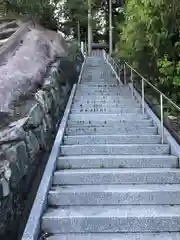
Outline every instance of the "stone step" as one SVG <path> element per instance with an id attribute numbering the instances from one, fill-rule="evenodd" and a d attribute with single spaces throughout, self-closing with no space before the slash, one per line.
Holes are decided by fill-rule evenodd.
<path id="1" fill-rule="evenodd" d="M 132 99 L 132 96 L 130 92 L 130 94 L 126 94 L 126 92 L 124 95 L 122 94 L 117 95 L 113 94 L 108 94 L 110 95 L 106 94 L 105 95 L 101 94 L 97 95 L 98 94 L 79 94 L 75 96 L 75 99 L 85 99 L 87 100 L 95 98 L 97 100 L 102 100 L 106 99 L 107 100 L 111 100 Z"/>
<path id="2" fill-rule="evenodd" d="M 105 89 L 109 89 L 107 88 L 114 89 L 118 88 L 123 89 L 129 89 L 129 86 L 121 85 L 118 83 L 115 84 L 113 83 L 108 84 L 108 83 L 101 84 L 97 83 L 91 83 L 87 84 L 89 83 L 84 84 L 83 82 L 81 83 L 77 86 L 77 89 L 85 89 L 83 88 L 88 89 L 98 88 Z"/>
<path id="3" fill-rule="evenodd" d="M 79 145 L 87 144 L 85 145 L 92 144 L 145 144 L 143 143 L 150 144 L 156 144 L 161 143 L 161 136 L 157 135 L 77 135 L 73 136 L 64 136 L 63 143 L 66 145 L 76 145 L 81 144 Z"/>
<path id="4" fill-rule="evenodd" d="M 76 114 L 74 113 L 69 115 L 69 120 L 78 121 L 91 121 L 99 119 L 106 121 L 112 120 L 116 120 L 120 121 L 125 120 L 141 120 L 148 119 L 147 115 L 144 114 L 132 113 L 115 114 L 101 114 L 97 113 L 85 114 Z"/>
<path id="5" fill-rule="evenodd" d="M 133 126 L 151 126 L 153 125 L 153 121 L 151 120 L 146 120 L 148 119 L 142 120 L 129 120 L 124 121 L 118 120 L 107 120 L 96 119 L 98 120 L 87 121 L 89 120 L 83 121 L 76 121 L 68 120 L 67 126 L 72 127 L 83 127 L 88 126 L 97 127 L 101 127 L 106 126 L 104 127 L 117 126 L 121 126 L 126 127 L 130 125 Z"/>
<path id="6" fill-rule="evenodd" d="M 78 89 L 85 89 L 83 88 L 87 89 L 98 88 L 104 89 L 108 89 L 121 88 L 121 89 L 125 87 L 123 86 L 121 86 L 117 84 L 111 84 L 113 83 L 107 84 L 109 83 L 101 84 L 94 83 L 84 84 L 82 83 L 78 85 L 77 88 Z"/>
<path id="7" fill-rule="evenodd" d="M 108 85 L 103 84 L 105 85 L 94 85 L 93 87 L 91 83 L 90 87 L 88 84 L 81 85 L 83 84 L 77 86 L 77 91 L 86 91 L 84 92 L 88 91 L 91 92 L 96 91 L 94 92 L 99 91 L 107 92 L 110 91 L 114 91 L 118 92 L 119 90 L 119 92 L 122 91 L 129 91 L 131 90 L 130 87 L 125 86 L 116 84 Z"/>
<path id="8" fill-rule="evenodd" d="M 180 205 L 180 184 L 152 184 L 134 185 L 130 185 L 76 185 L 63 187 L 59 186 L 53 186 L 49 192 L 48 197 L 48 202 L 50 206 L 76 206 L 74 205 L 83 206 L 91 206 L 114 205 Z"/>
<path id="9" fill-rule="evenodd" d="M 94 73 L 88 72 L 88 73 L 86 72 L 86 77 L 85 74 L 83 76 L 81 84 L 88 84 L 86 85 L 93 84 L 117 84 L 117 80 L 113 74 L 109 72 L 105 73 L 107 74 L 102 75 L 97 72 L 93 74 Z M 86 68 L 85 70 L 84 68 L 84 72 L 86 71 Z M 98 80 L 96 79 L 99 78 Z M 90 76 L 87 76 L 88 75 Z"/>
<path id="10" fill-rule="evenodd" d="M 84 100 L 82 101 L 87 100 L 85 101 L 89 100 L 92 100 L 92 98 L 95 98 L 96 101 L 100 101 L 104 100 L 109 101 L 109 100 L 118 101 L 118 100 L 120 101 L 121 100 L 122 102 L 127 100 L 131 100 L 132 102 L 132 98 L 131 94 L 123 96 L 121 95 L 122 96 L 118 96 L 108 95 L 110 96 L 104 95 L 105 96 L 101 95 L 97 96 L 96 94 L 96 96 L 88 95 L 83 95 L 75 96 L 75 98 L 73 99 L 78 100 Z"/>
<path id="11" fill-rule="evenodd" d="M 121 126 L 99 127 L 77 127 L 67 127 L 65 131 L 66 135 L 107 135 L 148 135 L 148 134 L 153 135 L 157 134 L 157 127 L 150 126 L 138 126 L 128 125 L 127 127 L 120 125 Z"/>
<path id="12" fill-rule="evenodd" d="M 77 90 L 76 92 L 76 96 L 95 96 L 99 97 L 104 96 L 111 96 L 115 97 L 118 96 L 122 96 L 127 95 L 132 96 L 130 90 L 105 90 L 107 91 L 101 90 L 103 91 L 99 90 L 95 90 L 95 89 L 90 91 L 86 90 L 88 91 L 82 90 Z"/>
<path id="13" fill-rule="evenodd" d="M 90 78 L 86 79 L 83 77 L 83 79 L 81 83 L 89 85 L 90 84 L 98 84 L 96 83 L 101 84 L 116 84 L 118 83 L 116 78 L 111 76 L 112 75 L 108 75 L 104 77 L 102 77 L 97 83 L 97 77 Z M 108 79 L 111 78 L 111 80 Z"/>
<path id="14" fill-rule="evenodd" d="M 178 166 L 178 159 L 176 156 L 168 155 L 115 155 L 111 156 L 107 155 L 84 155 L 82 156 L 62 156 L 58 158 L 57 163 L 57 169 L 73 169 L 104 168 L 177 168 Z"/>
<path id="15" fill-rule="evenodd" d="M 143 111 L 139 108 L 114 108 L 116 107 L 110 108 L 80 108 L 82 109 L 78 108 L 74 108 L 74 106 L 71 110 L 71 113 L 85 113 L 83 114 L 90 113 L 95 113 L 93 112 L 100 113 L 140 113 Z"/>
<path id="16" fill-rule="evenodd" d="M 76 91 L 76 92 L 80 91 L 85 92 L 100 92 L 98 91 L 103 92 L 101 91 L 106 92 L 121 92 L 125 91 L 129 92 L 131 89 L 131 88 L 126 86 L 126 87 L 122 85 L 113 84 L 112 86 L 108 85 L 105 85 L 105 84 L 101 86 L 100 84 L 93 87 L 92 88 L 92 83 L 90 87 L 88 84 L 83 84 L 85 85 L 78 85 Z"/>
<path id="17" fill-rule="evenodd" d="M 121 168 L 105 169 L 99 168 L 101 169 L 72 169 L 56 171 L 53 178 L 53 184 L 58 185 L 94 185 L 103 184 L 103 185 L 110 184 L 108 185 L 117 184 L 173 184 L 180 184 L 180 169 L 170 168 Z"/>
<path id="18" fill-rule="evenodd" d="M 122 99 L 105 99 L 107 98 L 99 100 L 95 98 L 93 99 L 88 99 L 84 98 L 82 99 L 74 99 L 74 104 L 81 104 L 79 105 L 86 104 L 108 104 L 106 105 L 110 104 L 113 105 L 117 104 L 124 105 L 129 105 L 133 104 L 132 105 L 137 103 L 139 104 L 138 102 L 130 98 L 128 99 L 120 98 Z"/>
<path id="19" fill-rule="evenodd" d="M 137 102 L 131 101 L 115 101 L 107 100 L 99 101 L 93 100 L 95 101 L 89 101 L 85 99 L 82 101 L 83 100 L 75 101 L 74 101 L 73 105 L 72 103 L 72 107 L 83 108 L 95 108 L 93 107 L 100 108 L 104 108 L 109 107 L 109 108 L 113 107 L 122 108 L 131 108 L 138 107 L 142 108 L 140 104 Z"/>
<path id="20" fill-rule="evenodd" d="M 118 82 L 114 74 L 113 76 L 111 73 L 109 73 L 107 74 L 103 76 L 102 76 L 99 74 L 88 74 L 91 75 L 91 76 L 86 77 L 85 74 L 83 75 L 82 79 L 81 84 L 87 85 L 92 84 L 98 84 L 102 85 L 109 84 L 118 84 Z M 98 80 L 97 82 L 97 78 L 99 78 Z M 84 71 L 85 72 L 85 68 Z"/>
<path id="21" fill-rule="evenodd" d="M 61 207 L 55 209 L 51 208 L 46 212 L 42 218 L 42 231 L 55 234 L 60 233 L 68 233 L 72 232 L 81 233 L 81 232 L 88 233 L 116 232 L 133 232 L 149 232 L 180 231 L 180 206 L 142 205 L 130 205 L 126 206 L 83 206 Z"/>
<path id="22" fill-rule="evenodd" d="M 140 107 L 140 104 L 136 103 L 137 102 L 133 103 L 132 102 L 130 103 L 123 103 L 125 104 L 121 103 L 122 104 L 118 103 L 107 103 L 109 102 L 105 103 L 87 103 L 81 102 L 83 103 L 76 103 L 72 104 L 72 108 L 80 108 L 78 109 L 87 108 L 132 108 L 130 109 Z"/>
<path id="23" fill-rule="evenodd" d="M 75 103 L 73 104 L 71 109 L 74 110 L 79 110 L 77 111 L 83 110 L 84 112 L 84 109 L 94 109 L 92 110 L 97 109 L 100 111 L 100 109 L 112 109 L 117 110 L 121 109 L 126 110 L 124 109 L 129 109 L 128 112 L 131 110 L 132 112 L 134 108 L 135 109 L 140 109 L 141 113 L 142 111 L 141 106 L 138 104 L 126 104 L 128 103 L 122 104 L 114 104 L 116 103 L 111 104 L 105 103 L 107 104 L 100 103 L 102 104 L 97 104 L 81 103 Z"/>
<path id="24" fill-rule="evenodd" d="M 168 144 L 115 144 L 93 144 L 91 145 L 65 145 L 61 146 L 61 154 L 66 156 L 71 155 L 138 155 L 136 154 L 143 155 L 160 155 L 169 154 L 170 149 Z"/>
<path id="25" fill-rule="evenodd" d="M 48 240 L 92 240 L 153 240 L 179 240 L 180 238 L 180 233 L 174 232 L 171 233 L 167 232 L 159 233 L 155 232 L 157 233 L 77 233 L 61 234 L 57 234 L 49 237 Z"/>

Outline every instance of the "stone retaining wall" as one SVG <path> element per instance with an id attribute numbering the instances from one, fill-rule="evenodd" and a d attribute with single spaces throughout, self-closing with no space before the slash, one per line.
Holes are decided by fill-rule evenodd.
<path id="1" fill-rule="evenodd" d="M 50 151 L 54 138 L 57 129 L 65 108 L 73 84 L 77 81 L 83 59 L 80 53 L 79 55 L 73 62 L 66 58 L 57 58 L 55 62 L 51 64 L 44 80 L 44 84 L 40 88 L 34 95 L 34 104 L 27 115 L 17 121 L 11 123 L 7 128 L 0 132 L 0 236 L 6 236 L 5 234 L 11 230 L 14 224 L 15 227 L 21 215 L 23 210 L 21 203 L 26 196 L 32 180 L 34 172 L 32 169 L 40 164 L 43 154 Z"/>

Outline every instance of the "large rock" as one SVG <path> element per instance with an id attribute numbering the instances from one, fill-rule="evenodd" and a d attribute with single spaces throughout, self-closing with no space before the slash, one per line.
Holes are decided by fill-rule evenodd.
<path id="1" fill-rule="evenodd" d="M 29 32 L 25 34 L 21 42 L 21 45 L 17 47 L 15 54 L 9 54 L 7 62 L 0 66 L 0 162 L 0 235 L 0 239 L 4 239 L 9 231 L 10 226 L 17 226 L 19 220 L 23 210 L 23 198 L 27 199 L 28 190 L 36 175 L 37 169 L 41 166 L 41 162 L 45 154 L 50 151 L 55 135 L 69 96 L 73 83 L 77 82 L 83 60 L 82 54 L 80 53 L 78 45 L 73 46 L 77 51 L 72 51 L 72 43 L 67 44 L 60 34 L 39 27 L 35 29 L 29 27 Z M 12 237 L 9 239 L 16 239 Z"/>
<path id="2" fill-rule="evenodd" d="M 40 26 L 33 28 L 29 24 L 29 30 L 22 38 L 20 45 L 16 47 L 16 52 L 10 52 L 7 58 L 7 61 L 3 63 L 0 68 L 0 118 L 5 117 L 7 112 L 7 118 L 9 113 L 17 115 L 15 111 L 13 111 L 15 105 L 19 101 L 24 101 L 29 99 L 43 84 L 45 75 L 50 65 L 55 59 L 59 58 L 60 64 L 59 70 L 55 70 L 56 68 L 52 67 L 51 69 L 52 73 L 51 76 L 57 78 L 57 76 L 62 70 L 65 79 L 72 83 L 74 82 L 78 74 L 77 69 L 77 61 L 75 61 L 76 57 L 72 58 L 73 53 L 70 53 L 71 49 L 65 41 L 60 34 L 55 32 L 46 30 Z M 57 62 L 53 65 L 56 66 Z M 19 114 L 21 115 L 21 111 Z"/>

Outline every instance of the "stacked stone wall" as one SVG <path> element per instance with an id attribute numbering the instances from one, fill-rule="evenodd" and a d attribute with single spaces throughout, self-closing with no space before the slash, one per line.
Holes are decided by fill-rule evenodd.
<path id="1" fill-rule="evenodd" d="M 0 130 L 0 236 L 3 236 L 8 239 L 8 235 L 13 229 L 17 227 L 21 217 L 32 182 L 37 172 L 37 168 L 41 166 L 41 162 L 44 155 L 50 151 L 56 133 L 62 116 L 73 84 L 77 82 L 83 58 L 80 54 L 72 60 L 70 57 L 62 58 L 57 58 L 49 67 L 45 77 L 43 85 L 36 92 L 31 100 L 32 106 L 26 115 L 22 118 L 10 123 L 7 127 Z"/>

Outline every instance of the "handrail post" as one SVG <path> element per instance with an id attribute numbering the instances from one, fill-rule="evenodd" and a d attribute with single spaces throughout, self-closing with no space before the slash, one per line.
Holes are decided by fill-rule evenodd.
<path id="1" fill-rule="evenodd" d="M 132 91 L 132 98 L 134 95 L 134 90 L 133 77 L 133 72 L 131 67 L 131 77 Z"/>
<path id="2" fill-rule="evenodd" d="M 164 95 L 160 94 L 160 103 L 161 117 L 161 142 L 163 145 L 164 141 L 164 116 L 163 101 L 163 96 Z"/>
<path id="3" fill-rule="evenodd" d="M 145 100 L 144 97 L 145 99 L 144 92 L 144 78 L 142 78 L 142 112 L 144 115 L 145 111 Z"/>
<path id="4" fill-rule="evenodd" d="M 121 78 L 121 70 L 119 65 L 118 67 L 118 73 L 120 80 Z"/>
<path id="5" fill-rule="evenodd" d="M 126 65 L 124 63 L 124 84 L 127 84 L 126 79 Z"/>

